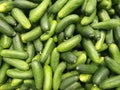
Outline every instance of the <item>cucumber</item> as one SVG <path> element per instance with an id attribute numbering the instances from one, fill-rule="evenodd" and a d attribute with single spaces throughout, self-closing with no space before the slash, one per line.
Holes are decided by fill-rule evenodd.
<path id="1" fill-rule="evenodd" d="M 54 44 L 53 38 L 49 38 L 45 45 L 45 46 L 41 54 L 40 62 L 43 63 L 45 62 L 49 55 L 51 53 L 55 46 L 55 42 Z"/>
<path id="2" fill-rule="evenodd" d="M 39 38 L 33 41 L 33 42 L 35 49 L 37 52 L 41 52 L 43 49 L 43 43 L 42 42 Z"/>
<path id="3" fill-rule="evenodd" d="M 77 34 L 79 35 L 76 35 L 69 39 L 61 43 L 57 46 L 57 50 L 60 52 L 63 52 L 68 51 L 72 49 L 78 45 L 78 42 L 79 44 L 82 38 L 81 35 Z"/>
<path id="4" fill-rule="evenodd" d="M 40 23 L 42 31 L 46 32 L 47 31 L 51 28 L 50 27 L 48 17 L 48 13 L 46 13 L 41 17 L 40 22 Z"/>
<path id="5" fill-rule="evenodd" d="M 42 31 L 40 26 L 38 26 L 34 28 L 30 31 L 25 33 L 23 33 L 20 35 L 21 37 L 22 42 L 24 43 L 35 40 L 36 39 L 42 34 Z"/>
<path id="6" fill-rule="evenodd" d="M 103 62 L 101 61 L 98 53 L 96 49 L 95 48 L 94 44 L 93 43 L 90 39 L 83 38 L 82 43 L 83 46 L 89 58 L 94 62 L 99 64 Z"/>
<path id="7" fill-rule="evenodd" d="M 97 85 L 99 85 L 103 80 L 107 79 L 110 72 L 106 67 L 102 66 L 101 67 L 97 69 L 92 78 L 93 78 L 93 83 Z"/>
<path id="8" fill-rule="evenodd" d="M 57 0 L 51 7 L 50 5 L 49 12 L 56 14 L 55 13 L 59 12 L 62 8 L 69 0 Z"/>
<path id="9" fill-rule="evenodd" d="M 9 24 L 13 26 L 16 26 L 17 24 L 16 20 L 10 15 L 5 15 L 2 13 L 0 13 L 0 18 L 7 22 Z"/>
<path id="10" fill-rule="evenodd" d="M 91 80 L 92 74 L 80 74 L 79 77 L 80 81 L 84 83 L 90 82 Z"/>
<path id="11" fill-rule="evenodd" d="M 95 29 L 99 29 L 110 30 L 118 26 L 120 26 L 120 22 L 119 19 L 110 19 L 108 20 L 104 20 L 106 21 L 96 23 L 92 23 L 91 26 Z"/>
<path id="12" fill-rule="evenodd" d="M 22 84 L 23 80 L 21 79 L 12 79 L 11 82 L 11 86 L 17 87 L 18 86 Z"/>
<path id="13" fill-rule="evenodd" d="M 81 35 L 85 37 L 90 38 L 94 37 L 94 30 L 91 26 L 87 25 L 88 26 L 83 26 L 79 24 L 77 24 L 77 32 L 81 34 Z"/>
<path id="14" fill-rule="evenodd" d="M 1 46 L 5 49 L 9 48 L 10 47 L 12 43 L 12 39 L 6 35 L 2 35 L 1 38 L 0 42 L 1 40 Z"/>
<path id="15" fill-rule="evenodd" d="M 28 79 L 33 78 L 33 74 L 31 69 L 29 70 L 24 71 L 16 69 L 8 69 L 6 73 L 7 75 L 8 76 L 12 78 L 24 79 Z"/>
<path id="16" fill-rule="evenodd" d="M 84 16 L 81 21 L 81 23 L 80 21 L 81 25 L 88 25 L 93 22 L 94 18 L 96 15 L 96 10 L 94 10 L 94 12 L 89 16 Z"/>
<path id="17" fill-rule="evenodd" d="M 32 1 L 22 0 L 14 0 L 13 3 L 14 6 L 18 8 L 25 9 L 30 9 L 34 8 L 39 4 L 35 3 L 31 2 Z"/>
<path id="18" fill-rule="evenodd" d="M 84 0 L 69 0 L 62 8 L 58 13 L 58 17 L 61 18 L 62 18 L 68 15 L 74 11 L 75 10 L 82 5 L 83 1 Z"/>
<path id="19" fill-rule="evenodd" d="M 118 44 L 113 43 L 109 45 L 109 51 L 110 55 L 116 62 L 120 64 L 120 58 L 119 60 L 120 56 L 120 51 L 118 46 L 116 45 Z"/>
<path id="20" fill-rule="evenodd" d="M 50 0 L 43 0 L 37 7 L 30 10 L 29 16 L 29 20 L 33 23 L 37 22 L 42 16 L 45 12 L 46 11 L 48 6 L 49 6 Z M 38 13 L 38 11 L 39 11 L 39 12 Z"/>
<path id="21" fill-rule="evenodd" d="M 69 52 L 65 52 L 61 53 L 61 59 L 62 59 L 69 63 L 75 63 L 77 59 L 77 58 L 72 52 L 68 51 Z"/>
<path id="22" fill-rule="evenodd" d="M 57 66 L 53 76 L 53 90 L 58 90 L 58 89 L 60 85 L 63 72 L 64 71 L 66 67 L 66 63 L 64 62 L 62 62 L 57 65 L 59 66 Z"/>
<path id="23" fill-rule="evenodd" d="M 67 67 L 68 70 L 75 69 L 76 66 L 80 64 L 84 64 L 86 62 L 87 58 L 86 53 L 82 52 L 77 58 L 76 63 L 72 64 L 69 64 L 68 62 Z"/>
<path id="24" fill-rule="evenodd" d="M 4 1 L 0 3 L 0 12 L 7 12 L 12 10 L 14 6 L 12 1 Z"/>
<path id="25" fill-rule="evenodd" d="M 62 78 L 62 81 L 69 77 L 74 76 L 75 76 L 79 75 L 78 71 L 74 70 L 75 71 L 70 71 L 63 74 L 61 80 Z"/>
<path id="26" fill-rule="evenodd" d="M 0 32 L 6 35 L 11 36 L 15 36 L 16 34 L 16 33 L 12 27 L 6 22 L 4 20 L 0 19 Z"/>
<path id="27" fill-rule="evenodd" d="M 17 87 L 12 86 L 10 82 L 8 82 L 4 83 L 4 84 L 0 86 L 0 90 L 13 90 L 17 88 Z"/>
<path id="28" fill-rule="evenodd" d="M 50 66 L 46 64 L 44 67 L 44 79 L 43 90 L 51 90 L 52 88 L 52 70 Z"/>
<path id="29" fill-rule="evenodd" d="M 8 63 L 8 64 L 17 68 L 17 69 L 24 70 L 28 70 L 29 68 L 28 62 L 27 64 L 25 61 L 18 59 L 5 58 L 3 58 L 4 62 Z"/>
<path id="30" fill-rule="evenodd" d="M 54 48 L 51 54 L 51 59 L 50 64 L 53 72 L 54 72 L 56 68 L 59 63 L 60 57 L 60 53 L 56 50 L 58 49 Z"/>
<path id="31" fill-rule="evenodd" d="M 98 52 L 102 47 L 102 46 L 105 41 L 105 37 L 106 33 L 104 31 L 100 31 L 101 36 L 99 40 L 95 43 L 95 47 Z"/>
<path id="32" fill-rule="evenodd" d="M 2 84 L 6 82 L 7 77 L 6 73 L 9 68 L 10 68 L 9 64 L 5 63 L 3 63 L 0 69 L 0 84 Z"/>
<path id="33" fill-rule="evenodd" d="M 35 60 L 31 62 L 31 65 L 34 78 L 35 82 L 35 85 L 37 89 L 41 89 L 43 86 L 42 87 L 43 83 L 43 69 L 41 65 L 38 61 Z"/>
<path id="34" fill-rule="evenodd" d="M 96 72 L 94 71 L 96 71 L 98 67 L 94 64 L 78 64 L 80 65 L 76 66 L 76 70 L 81 73 L 92 74 Z"/>
<path id="35" fill-rule="evenodd" d="M 88 0 L 86 4 L 85 9 L 84 11 L 86 15 L 91 15 L 94 11 L 95 10 L 97 5 L 97 1 L 95 0 Z"/>
<path id="36" fill-rule="evenodd" d="M 78 81 L 79 79 L 79 77 L 77 76 L 73 76 L 69 77 L 63 80 L 60 85 L 60 90 L 63 90 L 69 86 L 73 83 Z"/>
<path id="37" fill-rule="evenodd" d="M 13 45 L 14 49 L 20 51 L 24 51 L 24 49 L 23 44 L 21 40 L 20 35 L 19 33 L 16 33 L 16 36 L 13 37 Z"/>
<path id="38" fill-rule="evenodd" d="M 17 22 L 19 23 L 26 29 L 30 29 L 31 27 L 31 23 L 30 22 L 22 10 L 18 8 L 13 8 L 11 12 L 13 17 L 17 20 L 15 21 L 19 21 Z"/>
<path id="39" fill-rule="evenodd" d="M 118 74 L 120 74 L 120 67 L 119 66 L 120 64 L 118 63 L 113 59 L 108 56 L 106 56 L 105 59 L 105 63 L 108 68 L 112 71 Z"/>
<path id="40" fill-rule="evenodd" d="M 62 32 L 68 25 L 75 23 L 79 21 L 79 16 L 75 14 L 73 14 L 66 16 L 66 17 L 59 21 L 59 23 L 57 25 L 55 32 L 58 33 Z"/>
<path id="41" fill-rule="evenodd" d="M 28 53 L 24 51 L 13 50 L 5 49 L 1 51 L 1 56 L 9 58 L 24 59 L 27 59 L 28 57 Z"/>
<path id="42" fill-rule="evenodd" d="M 107 79 L 102 81 L 99 85 L 100 88 L 103 89 L 110 89 L 118 87 L 120 87 L 120 75 L 116 75 L 114 76 L 113 76 Z"/>
<path id="43" fill-rule="evenodd" d="M 75 82 L 63 90 L 78 90 L 76 89 L 81 87 L 81 86 L 80 82 Z"/>
<path id="44" fill-rule="evenodd" d="M 74 24 L 70 24 L 65 30 L 65 37 L 67 38 L 71 38 L 73 36 L 75 29 L 75 25 Z"/>

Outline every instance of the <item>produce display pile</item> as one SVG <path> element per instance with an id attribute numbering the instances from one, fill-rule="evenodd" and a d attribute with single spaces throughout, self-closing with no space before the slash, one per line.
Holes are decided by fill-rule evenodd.
<path id="1" fill-rule="evenodd" d="M 1 0 L 0 3 L 0 90 L 120 90 L 120 16 L 120 0 Z"/>

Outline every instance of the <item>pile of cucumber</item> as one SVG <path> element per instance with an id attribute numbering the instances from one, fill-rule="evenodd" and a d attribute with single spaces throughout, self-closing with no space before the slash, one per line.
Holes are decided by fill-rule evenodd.
<path id="1" fill-rule="evenodd" d="M 0 90 L 120 90 L 120 0 L 0 0 Z"/>

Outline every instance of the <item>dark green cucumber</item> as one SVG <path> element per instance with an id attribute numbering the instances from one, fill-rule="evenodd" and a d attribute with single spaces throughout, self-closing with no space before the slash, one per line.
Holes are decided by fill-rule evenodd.
<path id="1" fill-rule="evenodd" d="M 16 26 L 17 24 L 16 20 L 10 15 L 5 15 L 2 13 L 0 13 L 0 18 L 2 19 L 11 25 Z"/>
<path id="2" fill-rule="evenodd" d="M 10 66 L 6 63 L 3 63 L 0 69 L 0 84 L 2 84 L 6 82 L 7 77 L 6 73 Z"/>
<path id="3" fill-rule="evenodd" d="M 77 76 L 73 76 L 69 77 L 63 80 L 60 85 L 60 90 L 63 90 L 73 83 L 79 80 L 79 77 Z"/>
<path id="4" fill-rule="evenodd" d="M 81 87 L 81 86 L 80 82 L 75 82 L 63 90 L 78 90 L 76 89 Z"/>
<path id="5" fill-rule="evenodd" d="M 65 37 L 67 38 L 71 38 L 73 36 L 75 29 L 75 25 L 74 24 L 70 24 L 65 30 Z"/>
<path id="6" fill-rule="evenodd" d="M 108 78 L 109 72 L 109 71 L 106 67 L 102 66 L 100 68 L 99 67 L 95 73 L 94 72 L 93 79 L 93 83 L 98 85 L 99 84 L 104 80 Z"/>
<path id="7" fill-rule="evenodd" d="M 105 58 L 105 63 L 108 68 L 112 71 L 118 74 L 120 74 L 120 64 L 118 63 L 113 59 L 107 56 Z"/>
<path id="8" fill-rule="evenodd" d="M 62 43 L 65 39 L 65 33 L 64 32 L 60 32 L 58 35 L 58 44 Z"/>
<path id="9" fill-rule="evenodd" d="M 77 32 L 81 34 L 82 36 L 90 38 L 94 37 L 94 29 L 88 25 L 87 26 L 83 26 L 79 24 L 77 24 Z"/>
<path id="10" fill-rule="evenodd" d="M 40 23 L 42 31 L 46 32 L 47 31 L 51 28 L 50 27 L 48 17 L 48 13 L 46 13 L 41 17 L 40 22 Z"/>
<path id="11" fill-rule="evenodd" d="M 107 79 L 102 81 L 99 85 L 100 88 L 103 89 L 109 89 L 109 90 L 113 88 L 120 87 L 120 75 L 117 75 L 113 76 Z"/>
<path id="12" fill-rule="evenodd" d="M 62 59 L 69 63 L 75 63 L 77 59 L 77 58 L 72 52 L 68 51 L 69 52 L 65 52 L 61 53 L 61 59 Z"/>
<path id="13" fill-rule="evenodd" d="M 98 68 L 97 65 L 93 64 L 78 64 L 80 65 L 76 66 L 76 70 L 80 72 L 81 73 L 91 74 L 94 73 L 97 69 Z"/>
<path id="14" fill-rule="evenodd" d="M 18 34 L 17 32 L 16 36 L 13 37 L 13 45 L 14 49 L 20 51 L 24 51 L 24 49 L 23 44 L 21 40 L 19 32 Z"/>
<path id="15" fill-rule="evenodd" d="M 15 36 L 16 34 L 16 33 L 12 27 L 6 22 L 4 20 L 0 19 L 0 32 L 6 35 L 11 36 Z"/>
<path id="16" fill-rule="evenodd" d="M 35 40 L 34 39 L 33 43 L 36 50 L 38 52 L 42 51 L 43 47 L 43 43 L 42 42 L 39 38 Z"/>

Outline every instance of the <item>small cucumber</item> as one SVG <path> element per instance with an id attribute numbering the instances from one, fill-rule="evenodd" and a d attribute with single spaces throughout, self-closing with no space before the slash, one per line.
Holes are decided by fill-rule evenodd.
<path id="1" fill-rule="evenodd" d="M 12 78 L 25 79 L 33 78 L 33 73 L 31 69 L 29 70 L 23 71 L 16 69 L 8 69 L 6 73 L 8 74 L 6 75 Z"/>
<path id="2" fill-rule="evenodd" d="M 78 64 L 80 65 L 76 66 L 76 70 L 81 73 L 91 74 L 96 72 L 94 71 L 96 71 L 98 67 L 94 64 Z"/>
<path id="3" fill-rule="evenodd" d="M 57 46 L 57 50 L 60 52 L 63 52 L 68 51 L 72 49 L 77 46 L 78 42 L 79 44 L 82 38 L 81 35 L 77 34 L 79 35 L 76 35 L 69 39 L 61 43 Z"/>
<path id="4" fill-rule="evenodd" d="M 15 21 L 17 21 L 26 29 L 30 29 L 31 27 L 31 23 L 30 22 L 22 10 L 18 8 L 13 8 L 11 12 L 13 17 L 17 20 Z"/>
<path id="5" fill-rule="evenodd" d="M 107 79 L 102 81 L 99 85 L 100 88 L 103 89 L 109 89 L 109 90 L 113 88 L 120 87 L 120 75 L 117 75 L 113 76 Z"/>
<path id="6" fill-rule="evenodd" d="M 4 62 L 8 63 L 8 64 L 17 68 L 17 69 L 24 70 L 28 70 L 29 68 L 28 62 L 27 64 L 25 61 L 18 59 L 5 58 L 3 58 Z"/>

